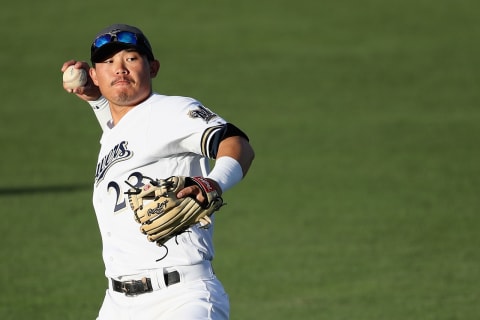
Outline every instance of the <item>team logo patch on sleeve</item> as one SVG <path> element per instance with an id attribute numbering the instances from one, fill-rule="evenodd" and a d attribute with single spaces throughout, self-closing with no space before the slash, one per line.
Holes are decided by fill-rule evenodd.
<path id="1" fill-rule="evenodd" d="M 188 113 L 188 115 L 192 118 L 200 118 L 204 120 L 207 123 L 218 115 L 212 112 L 208 109 L 201 105 L 198 105 L 198 108 L 194 110 L 190 110 Z"/>

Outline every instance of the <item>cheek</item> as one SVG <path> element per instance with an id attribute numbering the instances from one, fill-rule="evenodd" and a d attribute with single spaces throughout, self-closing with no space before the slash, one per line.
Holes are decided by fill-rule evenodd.
<path id="1" fill-rule="evenodd" d="M 90 67 L 89 72 L 90 77 L 95 85 L 98 86 L 98 80 L 96 72 L 96 70 L 92 68 L 91 69 Z"/>
<path id="2" fill-rule="evenodd" d="M 92 78 L 92 79 L 95 85 L 99 87 L 108 87 L 112 79 L 109 77 L 104 73 L 98 74 L 98 72 L 94 78 Z"/>

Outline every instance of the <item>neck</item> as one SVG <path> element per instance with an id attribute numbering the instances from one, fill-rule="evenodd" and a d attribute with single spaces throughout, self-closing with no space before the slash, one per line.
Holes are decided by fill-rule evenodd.
<path id="1" fill-rule="evenodd" d="M 142 103 L 149 98 L 151 94 L 144 99 L 139 101 L 133 105 L 121 105 L 116 103 L 112 101 L 109 101 L 109 106 L 112 118 L 112 122 L 114 126 L 130 111 L 137 106 Z"/>
<path id="2" fill-rule="evenodd" d="M 112 118 L 113 125 L 115 126 L 125 115 L 126 114 L 136 106 L 122 106 L 112 105 L 110 102 L 110 110 Z"/>

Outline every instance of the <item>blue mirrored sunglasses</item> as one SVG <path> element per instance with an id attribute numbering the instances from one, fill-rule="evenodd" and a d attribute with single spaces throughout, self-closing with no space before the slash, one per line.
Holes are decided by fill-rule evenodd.
<path id="1" fill-rule="evenodd" d="M 118 31 L 120 32 L 108 33 L 104 34 L 96 38 L 93 43 L 94 48 L 99 48 L 108 43 L 114 42 L 118 42 L 135 45 L 137 44 L 137 35 L 134 33 L 126 31 Z"/>

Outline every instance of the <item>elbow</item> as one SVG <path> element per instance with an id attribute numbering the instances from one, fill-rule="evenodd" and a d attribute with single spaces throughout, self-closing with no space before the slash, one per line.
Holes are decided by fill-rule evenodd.
<path id="1" fill-rule="evenodd" d="M 255 158 L 255 152 L 252 146 L 251 146 L 247 141 L 245 146 L 244 144 L 243 151 L 242 163 L 243 175 L 245 176 L 250 168 Z"/>

